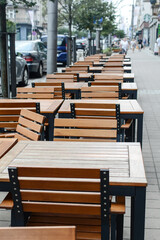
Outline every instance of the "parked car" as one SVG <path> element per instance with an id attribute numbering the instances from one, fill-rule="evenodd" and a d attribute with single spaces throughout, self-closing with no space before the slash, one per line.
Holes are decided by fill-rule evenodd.
<path id="1" fill-rule="evenodd" d="M 22 57 L 17 55 L 16 58 L 16 83 L 17 85 L 20 84 L 24 86 L 28 84 L 29 74 L 28 66 L 26 61 Z M 0 64 L 0 77 L 1 75 L 1 62 Z"/>
<path id="2" fill-rule="evenodd" d="M 65 35 L 58 35 L 57 38 L 57 63 L 63 63 L 61 64 L 66 65 L 67 61 L 67 36 Z M 47 35 L 45 35 L 41 37 L 41 41 L 47 46 Z"/>
<path id="3" fill-rule="evenodd" d="M 46 72 L 47 70 L 47 49 L 43 42 L 39 41 L 16 41 L 16 52 L 17 52 L 21 53 L 23 57 L 26 61 L 29 69 L 29 73 L 36 73 L 38 78 L 43 76 L 43 72 Z"/>
<path id="4" fill-rule="evenodd" d="M 85 50 L 86 46 L 86 42 L 82 39 L 76 39 L 76 50 L 80 49 Z"/>

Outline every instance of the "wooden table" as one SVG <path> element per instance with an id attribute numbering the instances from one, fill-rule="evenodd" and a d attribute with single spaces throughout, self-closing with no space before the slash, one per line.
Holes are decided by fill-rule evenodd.
<path id="1" fill-rule="evenodd" d="M 81 88 L 83 87 L 87 87 L 88 85 L 88 83 L 84 82 L 76 82 L 72 83 L 64 83 L 65 89 L 65 91 L 68 93 L 70 93 L 74 94 L 75 98 L 74 96 L 75 99 L 80 99 L 81 93 Z M 137 84 L 135 83 L 123 83 L 122 82 L 121 87 L 122 94 L 126 94 L 125 93 L 129 95 L 131 99 L 137 99 L 137 89 L 138 91 Z M 101 82 L 100 79 L 99 81 Z M 103 81 L 102 82 L 103 84 Z"/>
<path id="2" fill-rule="evenodd" d="M 131 240 L 144 240 L 144 231 L 145 209 L 145 199 L 147 182 L 146 179 L 143 161 L 140 144 L 138 143 L 117 143 L 95 142 L 42 142 L 20 141 L 16 146 L 9 151 L 0 161 L 0 186 L 2 190 L 8 191 L 10 188 L 7 169 L 8 166 L 20 166 L 53 167 L 66 168 L 64 167 L 81 168 L 98 168 L 100 169 L 109 168 L 110 172 L 110 191 L 111 195 L 116 195 L 131 196 Z M 5 184 L 6 189 L 2 188 Z"/>
<path id="3" fill-rule="evenodd" d="M 119 73 L 115 73 L 117 72 L 113 73 L 109 72 L 110 73 L 104 72 L 102 72 L 101 75 L 112 75 L 123 76 L 123 81 L 126 82 L 134 82 L 134 73 L 125 73 L 123 74 Z M 98 75 L 100 74 L 96 74 L 96 73 L 93 75 Z"/>
<path id="4" fill-rule="evenodd" d="M 129 141 L 135 141 L 135 121 L 137 121 L 137 142 L 140 142 L 142 146 L 143 127 L 143 113 L 144 113 L 137 100 L 129 100 L 131 99 L 125 100 L 97 100 L 91 99 L 93 100 L 88 99 L 76 100 L 78 99 L 74 99 L 72 100 L 65 100 L 58 112 L 60 117 L 65 118 L 71 118 L 71 114 L 70 103 L 82 102 L 87 103 L 87 102 L 92 103 L 111 103 L 120 104 L 120 109 L 121 119 L 132 119 L 134 120 L 133 127 L 133 131 L 131 134 L 131 140 Z"/>
<path id="5" fill-rule="evenodd" d="M 48 120 L 49 125 L 48 138 L 51 142 L 53 139 L 53 134 L 54 122 L 54 118 L 59 108 L 63 102 L 63 100 L 52 100 L 46 99 L 48 100 L 42 99 L 0 99 L 0 103 L 7 103 L 12 102 L 10 103 L 19 102 L 39 102 L 40 104 L 40 113 L 44 115 L 45 115 Z"/>
<path id="6" fill-rule="evenodd" d="M 104 71 L 104 68 L 102 67 L 90 67 L 89 70 L 89 72 L 96 73 L 101 73 L 103 69 Z M 129 66 L 125 66 L 123 67 L 124 73 L 131 73 L 132 68 L 130 66 L 128 67 Z"/>
<path id="7" fill-rule="evenodd" d="M 1 158 L 15 145 L 18 141 L 18 139 L 16 138 L 8 138 L 10 139 L 4 138 L 0 138 L 0 158 Z"/>

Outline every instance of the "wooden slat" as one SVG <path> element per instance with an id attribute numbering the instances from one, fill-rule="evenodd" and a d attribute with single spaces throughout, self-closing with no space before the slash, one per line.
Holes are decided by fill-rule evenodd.
<path id="1" fill-rule="evenodd" d="M 35 93 L 31 94 L 19 94 L 19 92 L 16 96 L 16 98 L 22 98 L 29 99 L 27 98 L 36 99 L 54 99 L 54 94 L 46 94 L 48 93 L 44 94 L 33 94 Z"/>
<path id="2" fill-rule="evenodd" d="M 43 87 L 45 88 L 41 87 L 37 87 L 35 88 L 29 87 L 23 88 L 25 87 L 21 88 L 17 88 L 17 93 L 49 93 L 54 92 L 54 88 L 50 87 Z"/>
<path id="3" fill-rule="evenodd" d="M 56 86 L 57 88 L 57 86 L 61 87 L 61 83 L 59 82 L 35 82 L 35 86 L 37 87 L 38 86 Z M 60 89 L 61 91 L 61 88 Z"/>
<path id="4" fill-rule="evenodd" d="M 38 141 L 40 137 L 40 134 L 34 132 L 22 126 L 18 125 L 17 126 L 16 131 L 18 134 L 22 134 L 23 136 L 28 138 L 28 140 L 31 140 Z"/>
<path id="5" fill-rule="evenodd" d="M 20 188 L 25 189 L 36 189 L 53 190 L 57 190 L 80 191 L 90 191 L 95 192 L 100 191 L 100 183 L 98 182 L 90 182 L 86 180 L 84 181 L 76 181 L 74 180 L 70 181 L 64 180 L 66 181 L 60 180 L 55 180 L 51 181 L 46 179 L 45 180 L 39 179 L 38 180 L 34 179 L 30 180 L 31 179 L 21 179 L 19 180 L 20 186 Z"/>
<path id="6" fill-rule="evenodd" d="M 75 240 L 75 227 L 73 226 L 64 226 L 48 227 L 50 226 L 44 227 L 45 226 L 41 227 L 12 227 L 14 228 L 8 227 L 4 228 L 0 228 L 0 232 L 1 240 L 16 240 L 20 238 L 22 240 L 64 240 Z"/>
<path id="7" fill-rule="evenodd" d="M 117 136 L 117 130 L 111 130 L 109 129 L 105 130 L 97 129 L 99 130 L 89 129 L 65 129 L 59 128 L 61 129 L 55 128 L 54 131 L 54 136 L 57 137 L 57 136 L 60 137 L 81 137 L 102 138 L 116 138 Z"/>
<path id="8" fill-rule="evenodd" d="M 75 113 L 77 117 L 78 115 L 93 116 L 104 116 L 108 117 L 106 116 L 115 117 L 116 115 L 116 111 L 108 111 L 101 109 L 103 110 L 97 110 L 81 109 L 75 109 Z"/>
<path id="9" fill-rule="evenodd" d="M 18 133 L 15 133 L 15 138 L 19 139 L 18 140 L 18 141 L 23 140 L 28 140 L 26 141 L 30 140 L 32 140 Z"/>
<path id="10" fill-rule="evenodd" d="M 116 109 L 116 104 L 110 103 L 100 103 L 94 102 L 96 103 L 88 102 L 74 102 L 75 108 L 86 108 L 101 109 Z"/>
<path id="11" fill-rule="evenodd" d="M 82 204 L 69 204 L 47 203 L 29 202 L 22 201 L 23 211 L 28 212 L 41 212 L 50 213 L 69 214 L 73 214 L 88 215 L 93 216 L 97 215 L 100 216 L 101 212 L 101 210 L 100 205 Z"/>
<path id="12" fill-rule="evenodd" d="M 34 102 L 23 102 L 17 101 L 19 102 L 2 102 L 4 103 L 0 102 L 0 108 L 36 108 L 36 103 Z"/>
<path id="13" fill-rule="evenodd" d="M 90 138 L 86 138 L 80 139 L 82 138 L 74 139 L 69 138 L 71 139 L 63 138 L 55 138 L 54 141 L 63 141 L 68 142 L 66 141 L 73 142 L 117 142 L 117 140 L 115 139 L 106 139 L 108 138 L 104 139 L 96 138 L 92 139 Z"/>
<path id="14" fill-rule="evenodd" d="M 117 92 L 115 91 L 119 91 L 119 87 L 117 86 L 102 86 L 104 87 L 99 86 L 96 86 L 92 87 L 83 87 L 82 86 L 81 91 L 88 91 L 88 92 L 92 91 L 90 92 L 99 91 L 105 92 L 103 91 L 110 91 L 108 92 L 112 91 L 111 92 L 113 91 Z"/>
<path id="15" fill-rule="evenodd" d="M 72 192 L 64 192 L 46 191 L 40 190 L 42 191 L 36 191 L 32 190 L 32 191 L 21 190 L 21 197 L 22 201 L 33 201 L 50 202 L 54 202 L 79 203 L 95 203 L 100 204 L 101 200 L 100 197 L 100 193 L 96 193 Z"/>
<path id="16" fill-rule="evenodd" d="M 43 168 L 39 167 L 35 168 L 29 167 L 18 167 L 18 176 L 20 177 L 24 176 L 25 177 L 45 177 L 70 178 L 71 176 L 74 178 L 100 178 L 100 173 L 99 169 L 89 169 L 77 168 L 67 168 L 69 169 L 63 168 Z"/>
<path id="17" fill-rule="evenodd" d="M 39 123 L 43 123 L 43 122 L 45 118 L 45 116 L 39 114 L 29 111 L 26 109 L 22 109 L 21 112 L 21 116 L 26 117 L 26 118 L 31 120 L 34 121 L 38 122 Z"/>
<path id="18" fill-rule="evenodd" d="M 57 127 L 72 127 L 89 128 L 102 128 L 100 129 L 106 128 L 116 128 L 117 126 L 117 121 L 112 119 L 113 120 L 107 119 L 101 120 L 91 119 L 93 120 L 85 119 L 62 119 L 58 118 L 60 119 L 55 119 L 54 126 Z"/>
<path id="19" fill-rule="evenodd" d="M 107 98 L 105 99 L 110 98 L 119 98 L 119 93 L 117 92 L 104 92 L 96 91 L 98 92 L 93 91 L 95 92 L 81 92 L 81 97 L 84 98 L 105 98 L 103 99 Z"/>
<path id="20" fill-rule="evenodd" d="M 18 123 L 23 126 L 32 130 L 36 131 L 37 132 L 41 132 L 42 128 L 42 125 L 41 125 L 29 120 L 22 117 L 20 117 Z"/>

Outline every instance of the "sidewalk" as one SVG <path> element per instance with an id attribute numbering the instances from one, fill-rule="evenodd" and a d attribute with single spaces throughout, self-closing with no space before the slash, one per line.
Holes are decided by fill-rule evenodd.
<path id="1" fill-rule="evenodd" d="M 145 240 L 160 240 L 160 118 L 160 56 L 155 56 L 147 49 L 143 50 L 143 49 L 139 53 L 137 49 L 134 54 L 130 50 L 127 54 L 131 57 L 132 63 L 132 71 L 135 75 L 135 81 L 138 86 L 138 101 L 144 111 L 143 138 L 143 155 L 146 173 L 148 183 L 146 201 L 146 223 Z M 127 217 L 125 217 L 125 226 L 126 226 L 124 234 L 125 239 L 128 240 L 129 238 L 129 233 L 128 229 L 129 223 L 129 209 L 127 209 Z"/>
<path id="2" fill-rule="evenodd" d="M 147 49 L 143 50 L 143 49 L 139 53 L 137 49 L 134 54 L 130 50 L 127 54 L 131 57 L 132 63 L 132 71 L 135 75 L 135 81 L 138 86 L 138 101 L 144 111 L 143 141 L 143 153 L 144 161 L 148 183 L 147 191 L 146 210 L 146 223 L 145 240 L 160 240 L 160 119 L 159 121 L 160 115 L 160 57 L 154 55 Z M 130 240 L 129 232 L 129 228 L 130 224 L 129 219 L 129 199 L 127 199 L 127 209 L 125 217 L 125 221 L 124 240 Z M 0 210 L 0 226 L 9 226 L 10 212 L 4 210 Z M 0 193 L 0 200 L 1 200 L 3 193 Z"/>

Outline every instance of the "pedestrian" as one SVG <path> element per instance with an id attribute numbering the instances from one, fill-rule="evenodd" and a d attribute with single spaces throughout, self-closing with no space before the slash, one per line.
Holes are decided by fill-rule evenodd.
<path id="1" fill-rule="evenodd" d="M 122 54 L 125 54 L 123 53 L 127 54 L 128 47 L 129 45 L 127 40 L 126 39 L 125 37 L 122 41 L 121 39 L 120 46 L 122 50 Z"/>
<path id="2" fill-rule="evenodd" d="M 131 43 L 131 47 L 133 54 L 136 47 L 136 43 L 135 39 L 132 39 Z"/>
<path id="3" fill-rule="evenodd" d="M 159 37 L 157 39 L 157 44 L 159 49 L 158 50 L 158 54 L 160 57 L 160 34 Z"/>
<path id="4" fill-rule="evenodd" d="M 138 48 L 140 52 L 143 47 L 142 43 L 142 39 L 138 39 Z"/>
<path id="5" fill-rule="evenodd" d="M 143 41 L 143 47 L 145 50 L 145 48 L 147 44 L 146 38 L 144 38 Z"/>

